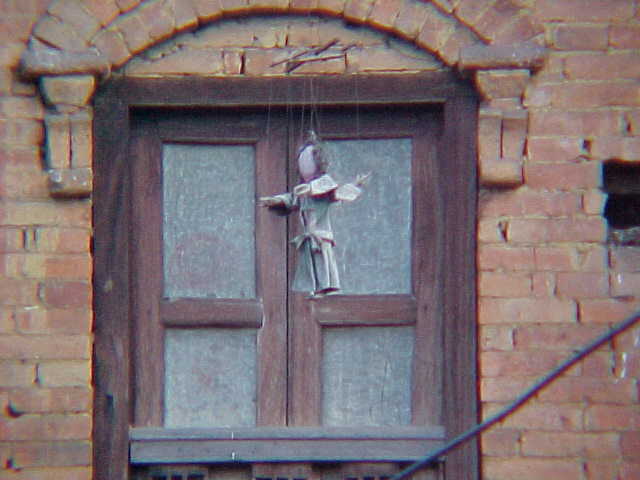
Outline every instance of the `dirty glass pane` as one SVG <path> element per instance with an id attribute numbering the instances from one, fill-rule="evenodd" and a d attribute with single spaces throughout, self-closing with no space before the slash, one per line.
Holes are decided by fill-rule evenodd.
<path id="1" fill-rule="evenodd" d="M 170 329 L 166 331 L 165 348 L 165 427 L 223 427 L 256 426 L 256 376 L 257 342 L 256 331 L 252 329 Z"/>
<path id="2" fill-rule="evenodd" d="M 387 327 L 351 328 L 326 328 L 323 333 L 323 359 L 322 363 L 323 389 L 322 411 L 323 425 L 330 426 L 363 426 L 408 425 L 411 420 L 411 378 L 413 347 L 413 327 Z"/>
<path id="3" fill-rule="evenodd" d="M 401 294 L 411 293 L 411 242 L 412 190 L 411 175 L 412 141 L 407 138 L 389 139 L 334 140 L 326 142 L 331 159 L 330 174 L 339 183 L 351 182 L 357 174 L 371 172 L 371 177 L 362 196 L 356 202 L 339 204 L 333 208 L 332 215 L 341 285 L 343 294 Z"/>
<path id="4" fill-rule="evenodd" d="M 199 298 L 255 298 L 255 171 L 253 146 L 243 145 L 207 145 L 165 144 L 163 148 L 163 172 L 164 220 L 163 227 L 164 249 L 164 296 L 170 298 L 184 297 Z"/>

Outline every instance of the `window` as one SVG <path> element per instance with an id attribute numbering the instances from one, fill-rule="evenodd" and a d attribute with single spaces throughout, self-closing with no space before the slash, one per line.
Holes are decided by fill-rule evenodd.
<path id="1" fill-rule="evenodd" d="M 474 328 L 475 318 L 475 103 L 467 88 L 444 74 L 400 79 L 391 93 L 386 79 L 317 79 L 317 130 L 332 155 L 331 175 L 341 183 L 371 170 L 372 178 L 359 202 L 336 207 L 333 219 L 342 289 L 339 295 L 316 298 L 290 290 L 298 255 L 290 240 L 300 233 L 295 213 L 288 217 L 256 204 L 257 197 L 290 191 L 297 182 L 294 152 L 303 132 L 309 79 L 231 81 L 227 80 L 112 80 L 97 98 L 95 223 L 96 291 L 96 470 L 107 479 L 136 465 L 254 465 L 252 476 L 260 477 L 265 464 L 314 465 L 314 475 L 328 478 L 342 462 L 408 462 L 475 422 Z M 472 445 L 445 463 L 446 477 L 473 478 L 476 460 Z"/>

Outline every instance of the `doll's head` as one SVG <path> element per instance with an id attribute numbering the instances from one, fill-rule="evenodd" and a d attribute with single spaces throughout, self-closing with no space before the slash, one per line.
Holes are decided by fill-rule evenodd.
<path id="1" fill-rule="evenodd" d="M 315 132 L 312 129 L 309 133 L 307 141 L 300 150 L 298 156 L 298 167 L 301 178 L 304 182 L 308 182 L 326 173 L 329 163 L 327 154 L 323 147 L 322 143 L 319 141 Z"/>

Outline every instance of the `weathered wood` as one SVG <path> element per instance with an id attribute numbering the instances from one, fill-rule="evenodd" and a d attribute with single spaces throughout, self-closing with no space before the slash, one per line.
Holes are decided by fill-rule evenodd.
<path id="1" fill-rule="evenodd" d="M 367 428 L 305 428 L 287 427 L 282 428 L 234 429 L 134 429 L 131 433 L 131 460 L 134 464 L 157 463 L 266 462 L 312 461 L 316 462 L 339 461 L 410 461 L 420 456 L 422 451 L 441 445 L 444 432 L 439 428 L 387 427 L 381 429 Z"/>
<path id="2" fill-rule="evenodd" d="M 160 304 L 160 313 L 164 327 L 234 327 L 238 328 L 247 327 L 259 328 L 263 321 L 263 307 L 260 301 L 256 300 L 216 299 L 204 299 L 183 298 L 172 300 L 163 299 Z"/>
<path id="3" fill-rule="evenodd" d="M 476 142 L 477 102 L 472 98 L 455 97 L 445 103 L 444 134 L 440 148 L 441 162 L 441 178 L 446 179 L 442 187 L 443 215 L 446 240 L 443 245 L 443 257 L 447 263 L 443 272 L 443 317 L 446 324 L 444 331 L 445 366 L 443 370 L 444 380 L 444 413 L 448 439 L 459 434 L 477 423 L 478 417 L 478 407 L 476 365 L 476 231 L 477 205 Z M 446 468 L 446 478 L 470 480 L 479 478 L 478 443 L 474 439 L 447 456 Z"/>
<path id="4" fill-rule="evenodd" d="M 267 79 L 245 78 L 176 78 L 150 79 L 113 78 L 109 83 L 127 85 L 127 94 L 123 101 L 141 107 L 157 107 L 166 105 L 200 107 L 212 106 L 218 108 L 225 107 L 252 106 L 263 107 L 267 102 L 271 107 L 278 106 L 289 107 L 309 104 L 309 79 L 302 77 L 275 77 Z M 371 105 L 444 103 L 452 95 L 475 95 L 473 88 L 450 72 L 441 71 L 421 74 L 389 76 L 361 75 L 319 77 L 313 78 L 315 105 L 358 106 Z"/>
<path id="5" fill-rule="evenodd" d="M 118 101 L 119 91 L 113 88 L 109 93 L 96 98 L 94 190 L 94 309 L 95 315 L 94 368 L 93 375 L 94 381 L 93 462 L 96 480 L 107 480 L 127 478 L 129 445 L 128 430 L 130 419 L 130 404 L 131 400 L 130 381 L 132 373 L 130 362 L 131 348 L 129 332 L 131 328 L 129 309 L 130 292 L 129 275 L 129 214 L 130 194 L 127 144 L 129 127 L 127 106 Z"/>
<path id="6" fill-rule="evenodd" d="M 406 325 L 414 324 L 416 319 L 416 300 L 413 296 L 405 295 L 378 295 L 345 296 L 341 295 L 315 299 L 311 303 L 313 315 L 322 326 L 329 326 Z"/>

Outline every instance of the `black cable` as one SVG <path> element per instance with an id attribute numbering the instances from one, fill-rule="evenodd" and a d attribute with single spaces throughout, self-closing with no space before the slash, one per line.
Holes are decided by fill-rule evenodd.
<path id="1" fill-rule="evenodd" d="M 576 363 L 622 332 L 630 327 L 640 320 L 640 310 L 628 318 L 613 327 L 577 352 L 540 379 L 524 392 L 513 402 L 498 413 L 454 438 L 447 443 L 393 476 L 390 480 L 402 480 L 424 467 L 437 461 L 441 456 L 482 432 L 511 414 L 539 391 Z"/>

